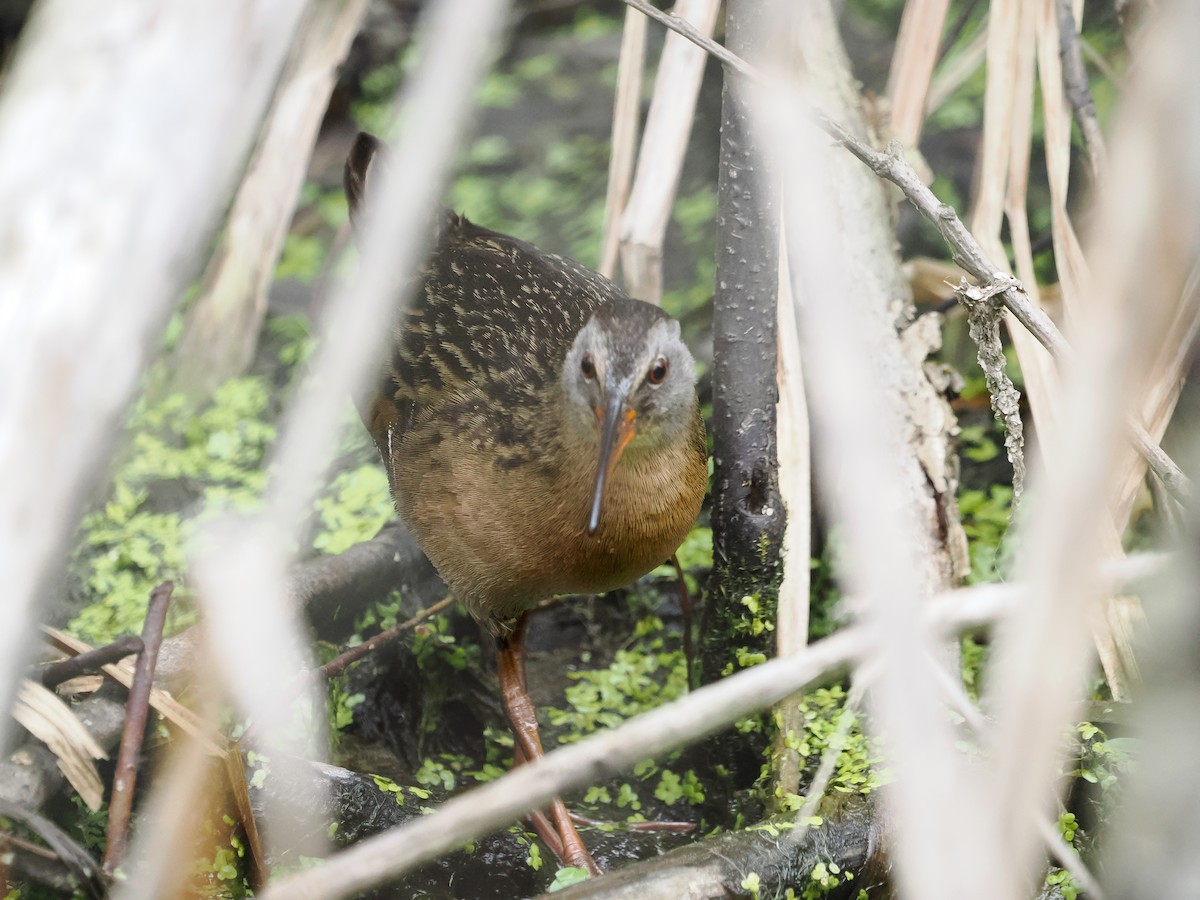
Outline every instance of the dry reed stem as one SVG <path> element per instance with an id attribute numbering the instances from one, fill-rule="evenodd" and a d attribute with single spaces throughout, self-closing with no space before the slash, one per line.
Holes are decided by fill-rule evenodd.
<path id="1" fill-rule="evenodd" d="M 618 71 L 614 102 L 610 160 L 602 232 L 602 246 L 598 271 L 609 278 L 614 278 L 620 245 L 620 221 L 627 202 L 635 158 L 641 110 L 641 95 L 645 63 L 645 43 L 648 22 L 643 14 L 630 7 L 626 12 L 618 63 Z"/>
<path id="2" fill-rule="evenodd" d="M 885 758 L 897 777 L 891 788 L 888 812 L 899 886 L 911 895 L 940 900 L 968 894 L 986 900 L 993 877 L 981 846 L 946 811 L 974 808 L 973 799 L 982 792 L 954 747 L 954 735 L 941 710 L 924 656 L 936 652 L 932 635 L 921 627 L 924 561 L 918 546 L 911 500 L 906 496 L 895 450 L 904 441 L 898 432 L 901 410 L 887 406 L 877 385 L 888 383 L 870 343 L 870 311 L 842 275 L 853 229 L 830 227 L 848 218 L 829 186 L 829 150 L 801 120 L 807 100 L 797 92 L 762 96 L 757 125 L 769 136 L 783 184 L 783 212 L 790 244 L 789 260 L 797 309 L 814 425 L 815 457 L 831 510 L 841 527 L 847 559 L 840 578 L 847 591 L 864 601 L 851 607 L 873 644 L 872 665 L 879 670 L 869 695 L 874 728 L 888 735 Z"/>
<path id="3" fill-rule="evenodd" d="M 111 894 L 112 900 L 159 900 L 163 898 L 189 896 L 183 888 L 194 867 L 206 820 L 203 814 L 219 790 L 216 773 L 224 773 L 226 768 L 215 766 L 213 756 L 201 741 L 190 735 L 180 741 L 176 741 L 140 815 L 145 822 L 153 823 L 154 827 L 140 829 L 135 841 L 132 855 L 137 861 L 126 878 L 114 883 Z M 215 720 L 213 703 L 206 703 L 209 720 Z M 204 850 L 211 852 L 211 843 Z"/>
<path id="4" fill-rule="evenodd" d="M 1174 319 L 1168 327 L 1164 341 L 1151 370 L 1149 385 L 1141 410 L 1142 416 L 1153 439 L 1160 442 L 1172 417 L 1191 362 L 1197 337 L 1200 333 L 1200 263 L 1198 263 L 1182 292 Z M 1145 461 L 1139 457 L 1123 471 L 1123 478 L 1117 495 L 1118 499 L 1112 515 L 1115 523 L 1127 523 L 1146 473 Z"/>
<path id="5" fill-rule="evenodd" d="M 1064 321 L 1071 327 L 1074 316 L 1086 315 L 1088 298 L 1083 295 L 1082 288 L 1089 278 L 1088 267 L 1068 210 L 1071 152 L 1071 112 L 1064 95 L 1058 19 L 1055 0 L 1024 0 L 1038 8 L 1036 23 L 1038 63 L 1042 97 L 1045 153 L 1050 194 L 1051 219 L 1055 261 L 1063 297 Z"/>
<path id="6" fill-rule="evenodd" d="M 1065 322 L 1089 314 L 1091 297 L 1083 291 L 1089 279 L 1088 265 L 1073 226 L 1068 209 L 1069 176 L 1072 150 L 1071 111 L 1066 102 L 1061 52 L 1060 20 L 1056 0 L 1025 0 L 1035 8 L 1037 54 L 1042 92 L 1045 153 L 1051 200 L 1051 218 L 1056 266 L 1059 276 Z M 1131 683 L 1136 681 L 1137 665 L 1135 654 L 1126 629 L 1110 626 L 1110 618 L 1116 625 L 1121 617 L 1113 615 L 1126 601 L 1110 597 L 1104 602 L 1108 608 L 1105 616 L 1094 623 L 1093 630 L 1101 662 L 1113 696 L 1120 699 L 1128 697 Z M 1125 521 L 1110 518 L 1102 535 L 1103 554 L 1108 557 L 1121 554 Z M 1117 482 L 1126 481 L 1126 473 L 1139 470 L 1139 461 L 1135 454 L 1124 454 Z M 1053 453 L 1058 439 L 1053 430 L 1047 432 L 1046 440 Z M 1051 458 L 1049 465 L 1056 468 L 1067 461 Z M 1114 505 L 1121 502 L 1120 495 L 1113 495 Z M 1051 429 L 1056 429 L 1059 420 L 1055 420 Z M 1098 186 L 1099 194 L 1106 186 Z"/>
<path id="7" fill-rule="evenodd" d="M 1080 286 L 1089 305 L 1076 318 L 1078 352 L 1066 371 L 1060 465 L 1041 485 L 1041 515 L 1031 522 L 1020 568 L 1037 591 L 1032 601 L 1021 606 L 998 636 L 996 660 L 988 675 L 997 716 L 996 752 L 1002 848 L 1011 863 L 1009 889 L 1014 893 L 1025 887 L 1035 868 L 1036 847 L 1017 816 L 1024 807 L 1044 807 L 1058 780 L 1062 733 L 1077 708 L 1089 659 L 1084 634 L 1103 591 L 1090 577 L 1095 559 L 1102 554 L 1123 454 L 1127 456 L 1121 420 L 1126 406 L 1141 401 L 1147 364 L 1173 315 L 1200 236 L 1200 203 L 1179 188 L 1195 177 L 1190 146 L 1176 131 L 1175 96 L 1183 82 L 1179 47 L 1170 79 L 1160 70 L 1166 59 L 1146 59 L 1125 99 L 1113 143 L 1112 185 L 1101 197 L 1096 236 L 1090 247 L 1091 277 Z"/>
<path id="8" fill-rule="evenodd" d="M 105 752 L 68 704 L 52 691 L 33 681 L 27 679 L 22 681 L 11 715 L 13 719 L 34 737 L 46 745 L 56 758 L 58 767 L 71 786 L 93 813 L 99 809 L 103 801 L 103 785 L 92 759 L 108 759 Z"/>
<path id="9" fill-rule="evenodd" d="M 1170 582 L 1145 601 L 1151 620 L 1145 657 L 1146 678 L 1136 711 L 1140 751 L 1109 841 L 1111 894 L 1122 897 L 1146 896 L 1185 897 L 1194 894 L 1200 881 L 1200 857 L 1189 851 L 1195 840 L 1196 809 L 1200 807 L 1200 770 L 1195 763 L 1195 748 L 1200 737 L 1200 719 L 1195 714 L 1200 685 L 1196 638 L 1200 624 L 1197 605 L 1199 520 L 1195 503 L 1189 505 L 1187 527 L 1175 543 L 1182 552 L 1173 562 Z M 1162 2 L 1158 18 L 1139 45 L 1144 61 L 1128 87 L 1126 112 L 1139 118 L 1114 124 L 1110 144 L 1110 196 L 1105 200 L 1125 216 L 1104 216 L 1106 226 L 1127 229 L 1113 240 L 1118 252 L 1132 257 L 1127 297 L 1138 305 L 1166 291 L 1170 299 L 1180 291 L 1174 281 L 1187 272 L 1184 308 L 1191 303 L 1196 284 L 1196 256 L 1200 243 L 1200 175 L 1195 148 L 1200 145 L 1200 98 L 1195 89 L 1194 68 L 1195 48 L 1200 42 L 1200 6 L 1191 1 Z M 1200 433 L 1191 414 L 1178 435 L 1182 453 L 1194 469 L 1200 462 Z"/>
<path id="10" fill-rule="evenodd" d="M 926 110 L 931 78 L 938 58 L 940 40 L 949 6 L 949 0 L 910 0 L 905 5 L 893 54 L 887 88 L 887 93 L 891 101 L 891 131 L 905 146 L 916 147 L 919 143 Z"/>
<path id="11" fill-rule="evenodd" d="M 209 393 L 226 379 L 243 374 L 252 362 L 267 307 L 267 295 L 308 167 L 308 162 L 339 70 L 366 10 L 368 0 L 321 0 L 310 5 L 297 28 L 297 36 L 259 138 L 216 248 L 203 277 L 202 292 L 188 309 L 181 337 L 171 358 L 177 370 L 172 376 L 174 387 L 192 396 Z"/>
<path id="12" fill-rule="evenodd" d="M 779 587 L 776 620 L 776 656 L 786 656 L 807 645 L 809 632 L 812 474 L 808 407 L 805 393 L 803 368 L 791 292 L 791 281 L 786 258 L 786 229 L 781 226 L 779 265 L 777 386 L 779 394 L 776 418 L 779 489 L 787 514 L 783 551 L 783 577 Z M 803 728 L 803 717 L 792 697 L 777 706 L 779 726 L 775 747 L 774 777 L 778 788 L 787 793 L 799 794 L 802 759 L 788 745 L 788 733 L 799 734 Z"/>
<path id="13" fill-rule="evenodd" d="M 263 512 L 250 521 L 214 526 L 206 556 L 195 561 L 194 577 L 205 608 L 219 681 L 243 713 L 253 718 L 261 749 L 272 758 L 272 776 L 285 784 L 304 778 L 304 768 L 292 758 L 325 738 L 321 701 L 311 674 L 305 678 L 314 721 L 311 735 L 295 734 L 292 709 L 295 673 L 308 671 L 306 635 L 285 590 L 288 551 L 336 445 L 347 396 L 355 396 L 382 357 L 390 331 L 378 326 L 397 314 L 398 288 L 417 267 L 432 236 L 431 223 L 478 85 L 494 53 L 508 8 L 505 0 L 439 0 L 422 12 L 423 51 L 416 69 L 405 85 L 393 111 L 404 114 L 404 133 L 389 164 L 383 165 L 375 194 L 368 201 L 360 268 L 327 302 L 319 328 L 321 339 L 311 364 L 311 374 L 284 415 Z M 269 854 L 311 833 L 312 802 L 269 811 L 264 830 Z"/>
<path id="14" fill-rule="evenodd" d="M 200 743 L 209 754 L 220 757 L 225 751 L 223 738 L 190 709 L 173 698 L 170 693 L 156 688 L 152 688 L 149 701 L 152 708 L 169 723 Z M 88 644 L 53 628 L 43 626 L 43 630 L 52 645 L 65 652 L 78 654 L 92 649 Z M 134 675 L 134 665 L 127 659 L 120 662 L 101 666 L 101 672 L 127 689 L 132 687 Z"/>
<path id="15" fill-rule="evenodd" d="M 998 241 L 1002 221 L 1008 161 L 1008 143 L 1002 126 L 1012 118 L 1014 88 L 1017 83 L 1018 55 L 1020 43 L 1020 16 L 1022 0 L 995 0 L 989 7 L 987 54 L 987 76 L 984 105 L 984 128 L 978 160 L 977 188 L 970 218 L 972 232 L 993 258 L 1005 259 Z"/>
<path id="16" fill-rule="evenodd" d="M 0 103 L 0 368 L 0 470 L 18 474 L 5 480 L 0 508 L 0 568 L 8 578 L 0 608 L 0 709 L 7 710 L 32 647 L 31 628 L 39 592 L 53 582 L 88 489 L 106 463 L 140 376 L 225 207 L 304 4 L 298 0 L 180 0 L 165 6 L 157 0 L 127 0 L 97 16 L 83 16 L 73 0 L 49 0 L 37 4 L 3 81 Z M 0 715 L 0 744 L 8 734 L 9 718 Z"/>
<path id="17" fill-rule="evenodd" d="M 676 34 L 669 33 L 665 41 L 655 80 L 655 87 L 638 156 L 638 164 L 629 198 L 620 223 L 622 265 L 626 289 L 633 296 L 660 305 L 663 289 L 662 263 L 663 245 L 693 122 L 707 55 Z M 712 37 L 721 0 L 679 0 L 675 7 L 675 16 L 692 25 L 698 35 Z"/>

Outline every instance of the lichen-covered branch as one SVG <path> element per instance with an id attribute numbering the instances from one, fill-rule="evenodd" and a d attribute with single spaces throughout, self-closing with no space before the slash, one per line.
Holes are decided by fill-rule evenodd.
<path id="1" fill-rule="evenodd" d="M 964 280 L 955 290 L 967 309 L 970 336 L 978 348 L 977 358 L 984 373 L 994 414 L 1005 426 L 1005 445 L 1008 457 L 1013 469 L 1013 496 L 1012 507 L 1014 514 L 1023 493 L 1025 471 L 1023 425 L 1019 410 L 1020 394 L 1006 372 L 1006 359 L 999 334 L 1000 308 Z"/>

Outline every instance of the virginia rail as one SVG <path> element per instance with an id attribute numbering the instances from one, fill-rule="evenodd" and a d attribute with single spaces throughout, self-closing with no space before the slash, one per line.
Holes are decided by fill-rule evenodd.
<path id="1" fill-rule="evenodd" d="M 449 213 L 442 215 L 435 249 L 421 272 L 422 286 L 398 328 L 379 389 L 363 416 L 382 457 L 399 513 L 454 594 L 495 638 L 504 708 L 514 731 L 516 763 L 543 756 L 535 710 L 525 686 L 523 640 L 528 613 L 537 603 L 559 594 L 599 593 L 627 585 L 670 557 L 695 522 L 707 484 L 706 441 L 696 393 L 693 359 L 680 337 L 680 325 L 652 304 L 629 298 L 614 283 L 580 265 Z M 549 815 L 534 813 L 530 822 L 562 862 L 598 871 L 560 799 L 554 800 Z M 345 186 L 353 220 L 362 214 L 370 167 L 383 145 L 369 134 L 359 134 L 346 162 Z"/>

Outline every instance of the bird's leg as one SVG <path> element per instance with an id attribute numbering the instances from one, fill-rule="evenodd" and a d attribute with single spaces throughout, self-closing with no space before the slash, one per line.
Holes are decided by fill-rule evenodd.
<path id="1" fill-rule="evenodd" d="M 516 763 L 535 760 L 544 756 L 540 738 L 535 708 L 526 688 L 524 661 L 524 642 L 527 614 L 518 620 L 512 632 L 498 640 L 498 670 L 503 704 L 514 734 Z M 561 798 L 555 797 L 550 806 L 550 821 L 542 814 L 530 816 L 531 823 L 556 856 L 566 865 L 586 868 L 592 875 L 600 875 L 600 870 L 583 843 Z"/>
<path id="2" fill-rule="evenodd" d="M 542 810 L 534 810 L 527 814 L 528 821 L 540 837 L 547 845 L 557 859 L 564 860 L 564 854 L 561 841 L 553 824 Z M 519 742 L 514 745 L 514 768 L 527 762 Z"/>

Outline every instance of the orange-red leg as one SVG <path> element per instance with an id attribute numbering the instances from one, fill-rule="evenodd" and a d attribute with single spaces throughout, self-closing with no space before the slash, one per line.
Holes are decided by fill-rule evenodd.
<path id="1" fill-rule="evenodd" d="M 503 704 L 514 733 L 516 764 L 543 757 L 544 753 L 541 743 L 535 708 L 526 688 L 524 661 L 524 642 L 527 614 L 519 619 L 512 633 L 500 639 L 498 643 L 498 670 Z M 530 816 L 530 822 L 551 850 L 566 865 L 582 867 L 594 875 L 600 874 L 599 868 L 587 850 L 561 798 L 556 797 L 550 805 L 550 818 L 539 812 Z"/>

